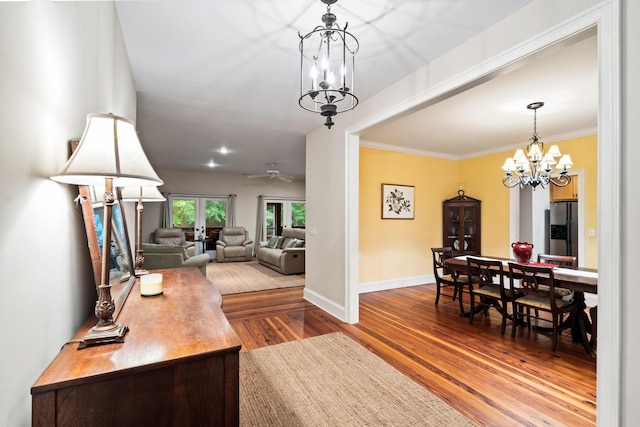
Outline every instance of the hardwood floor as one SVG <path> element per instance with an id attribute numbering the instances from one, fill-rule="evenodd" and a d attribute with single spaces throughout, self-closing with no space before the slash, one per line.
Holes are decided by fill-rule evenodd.
<path id="1" fill-rule="evenodd" d="M 505 336 L 500 336 L 500 317 L 493 308 L 486 319 L 479 313 L 471 326 L 468 319 L 459 317 L 458 302 L 452 302 L 450 294 L 441 296 L 439 306 L 435 306 L 435 285 L 423 285 L 406 288 L 369 293 L 360 295 L 360 324 L 352 325 L 343 323 L 302 298 L 302 288 L 296 288 L 223 296 L 223 309 L 243 344 L 243 351 L 338 331 L 344 333 L 481 425 L 494 426 L 529 426 L 552 425 L 587 426 L 596 424 L 596 362 L 590 359 L 579 344 L 573 343 L 568 330 L 559 337 L 557 352 L 550 351 L 550 335 L 518 327 L 515 340 L 510 337 L 510 321 Z"/>

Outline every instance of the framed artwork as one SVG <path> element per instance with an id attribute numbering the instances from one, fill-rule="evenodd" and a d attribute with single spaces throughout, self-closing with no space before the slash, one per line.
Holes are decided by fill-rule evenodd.
<path id="1" fill-rule="evenodd" d="M 382 184 L 382 219 L 414 219 L 415 206 L 414 195 L 414 186 L 391 184 Z"/>

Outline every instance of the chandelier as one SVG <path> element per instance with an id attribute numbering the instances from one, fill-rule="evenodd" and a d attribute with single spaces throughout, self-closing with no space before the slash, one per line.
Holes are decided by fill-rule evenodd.
<path id="1" fill-rule="evenodd" d="M 351 33 L 347 32 L 348 23 L 341 29 L 336 22 L 336 15 L 330 12 L 331 5 L 338 0 L 321 0 L 327 7 L 327 12 L 321 16 L 324 25 L 320 25 L 304 36 L 298 33 L 300 40 L 299 47 L 301 54 L 300 96 L 299 101 L 300 106 L 306 110 L 317 113 L 326 118 L 325 125 L 330 129 L 334 123 L 332 118 L 339 113 L 350 111 L 358 105 L 358 98 L 353 94 L 354 71 L 354 59 L 359 47 L 358 41 Z"/>
<path id="2" fill-rule="evenodd" d="M 537 110 L 543 106 L 544 102 L 533 102 L 526 107 L 534 111 L 534 131 L 527 148 L 527 156 L 522 149 L 518 149 L 513 158 L 507 158 L 502 168 L 506 172 L 502 182 L 509 189 L 519 185 L 523 189 L 529 184 L 534 190 L 539 185 L 546 188 L 550 183 L 561 188 L 571 183 L 571 178 L 567 173 L 573 164 L 569 155 L 561 155 L 557 145 L 553 145 L 545 155 L 544 146 L 537 134 Z M 558 172 L 558 176 L 551 176 L 554 172 Z M 555 160 L 560 157 L 559 161 Z"/>

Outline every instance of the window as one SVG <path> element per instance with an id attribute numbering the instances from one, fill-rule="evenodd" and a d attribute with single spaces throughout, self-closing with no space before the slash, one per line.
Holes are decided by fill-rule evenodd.
<path id="1" fill-rule="evenodd" d="M 296 228 L 305 228 L 306 224 L 306 203 L 300 202 L 291 202 L 291 227 Z"/>

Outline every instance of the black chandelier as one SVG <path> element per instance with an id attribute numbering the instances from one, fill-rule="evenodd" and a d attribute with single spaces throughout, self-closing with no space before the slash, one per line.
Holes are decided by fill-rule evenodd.
<path id="1" fill-rule="evenodd" d="M 336 16 L 330 10 L 331 6 L 338 0 L 321 0 L 327 7 L 327 12 L 321 16 L 324 25 L 320 25 L 304 36 L 299 33 L 300 40 L 299 47 L 301 54 L 300 96 L 299 101 L 300 106 L 306 110 L 317 113 L 326 118 L 325 125 L 330 129 L 334 123 L 332 117 L 340 113 L 352 110 L 358 103 L 358 99 L 353 92 L 355 55 L 360 47 L 358 41 L 353 35 L 347 31 L 348 22 L 342 30 L 336 22 Z"/>

